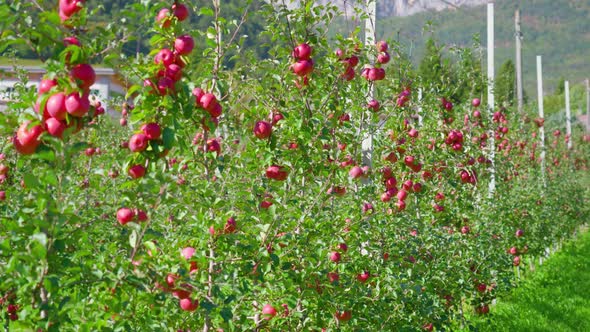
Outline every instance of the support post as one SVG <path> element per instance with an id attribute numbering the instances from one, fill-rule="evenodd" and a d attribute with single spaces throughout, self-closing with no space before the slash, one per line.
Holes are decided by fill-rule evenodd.
<path id="1" fill-rule="evenodd" d="M 371 121 L 372 115 L 370 111 L 367 111 L 365 117 L 366 123 L 362 124 L 368 129 L 362 141 L 362 164 L 372 168 L 373 140 L 373 130 Z M 376 41 L 375 31 L 376 31 L 376 0 L 367 0 L 367 18 L 365 21 L 365 45 L 374 45 Z M 374 86 L 372 82 L 369 86 L 369 90 L 366 98 L 370 101 L 370 100 L 374 99 Z M 370 59 L 371 62 L 374 62 L 374 59 Z"/>
<path id="2" fill-rule="evenodd" d="M 587 131 L 590 131 L 590 79 L 586 79 L 585 81 L 586 91 L 586 108 L 587 106 L 586 113 L 587 114 L 586 123 Z"/>
<path id="3" fill-rule="evenodd" d="M 487 73 L 488 83 L 487 88 L 488 110 L 490 119 L 492 118 L 494 111 L 494 69 L 494 4 L 491 0 L 487 6 Z M 493 130 L 490 130 L 489 138 L 490 144 L 490 161 L 491 159 L 490 172 L 489 195 L 491 197 L 495 190 L 495 136 Z"/>
<path id="4" fill-rule="evenodd" d="M 572 148 L 573 140 L 572 136 L 571 119 L 570 101 L 569 86 L 569 81 L 565 81 L 564 84 L 565 84 L 564 88 L 565 96 L 566 118 L 566 134 L 568 138 L 567 143 L 567 148 L 570 149 Z"/>
<path id="5" fill-rule="evenodd" d="M 518 8 L 515 12 L 515 35 L 516 63 L 516 69 L 517 99 L 518 111 L 520 119 L 520 123 L 522 123 L 522 118 L 524 117 L 523 100 L 522 70 L 522 61 L 521 44 L 523 36 L 521 32 L 520 14 L 520 10 Z"/>
<path id="6" fill-rule="evenodd" d="M 538 107 L 539 117 L 544 120 L 543 88 L 542 65 L 542 57 L 538 54 L 536 58 L 537 70 L 537 81 Z M 546 186 L 545 177 L 545 134 L 544 125 L 539 127 L 540 144 L 541 154 L 540 152 L 541 162 L 541 174 L 544 186 Z"/>

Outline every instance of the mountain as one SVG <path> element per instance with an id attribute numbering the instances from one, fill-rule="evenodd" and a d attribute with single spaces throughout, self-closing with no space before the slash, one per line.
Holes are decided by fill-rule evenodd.
<path id="1" fill-rule="evenodd" d="M 536 98 L 536 55 L 542 55 L 545 93 L 553 91 L 561 79 L 569 80 L 571 84 L 577 84 L 590 76 L 590 0 L 524 0 L 520 1 L 506 0 L 495 0 L 495 36 L 496 70 L 508 59 L 514 60 L 515 49 L 514 12 L 520 7 L 523 39 L 523 72 L 525 89 L 530 97 Z M 445 46 L 446 54 L 450 56 L 454 47 L 481 45 L 483 54 L 482 60 L 485 67 L 486 27 L 486 5 L 462 7 L 458 10 L 427 11 L 406 17 L 385 17 L 378 20 L 377 32 L 378 38 L 398 41 L 415 63 L 419 62 L 424 52 L 426 39 L 433 37 L 439 45 Z M 478 36 L 478 42 L 474 42 L 474 36 Z M 412 0 L 402 0 L 408 2 Z"/>
<path id="2" fill-rule="evenodd" d="M 484 4 L 488 2 L 488 0 L 377 0 L 377 17 L 408 16 L 425 11 L 433 10 L 435 11 L 448 10 L 456 10 L 464 6 L 474 6 Z M 338 0 L 332 1 L 326 0 L 322 0 L 317 3 L 336 5 L 343 11 L 346 9 L 351 9 L 354 7 L 364 6 L 365 1 L 353 0 Z M 300 1 L 294 1 L 294 5 Z"/>

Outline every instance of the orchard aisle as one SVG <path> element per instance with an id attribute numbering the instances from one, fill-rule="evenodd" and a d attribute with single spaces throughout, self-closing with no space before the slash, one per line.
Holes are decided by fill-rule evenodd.
<path id="1" fill-rule="evenodd" d="M 491 309 L 491 315 L 474 323 L 480 331 L 580 331 L 590 331 L 590 232 L 586 231 L 575 240 L 565 245 L 562 250 L 546 261 L 529 279 L 525 281 L 508 297 L 499 300 L 499 304 Z"/>

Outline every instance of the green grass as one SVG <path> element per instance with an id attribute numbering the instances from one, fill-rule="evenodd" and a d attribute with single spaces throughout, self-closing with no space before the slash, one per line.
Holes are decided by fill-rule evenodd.
<path id="1" fill-rule="evenodd" d="M 475 318 L 473 324 L 476 331 L 533 331 L 537 332 L 576 331 L 590 331 L 590 232 L 586 231 L 575 240 L 564 245 L 563 249 L 550 258 L 506 298 L 499 299 L 497 306 L 491 308 L 491 314 L 484 318 Z"/>
<path id="2" fill-rule="evenodd" d="M 42 66 L 43 64 L 40 60 L 32 59 L 16 59 L 16 64 L 20 66 Z M 4 57 L 0 56 L 0 65 L 7 65 L 12 66 L 14 63 L 14 59 L 8 57 Z"/>

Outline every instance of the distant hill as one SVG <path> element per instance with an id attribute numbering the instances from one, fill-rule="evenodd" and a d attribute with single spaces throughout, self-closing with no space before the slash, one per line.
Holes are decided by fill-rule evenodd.
<path id="1" fill-rule="evenodd" d="M 561 78 L 569 79 L 571 83 L 577 83 L 590 76 L 590 0 L 525 0 L 521 1 L 505 0 L 497 0 L 495 7 L 496 31 L 496 69 L 507 59 L 514 59 L 514 13 L 518 3 L 521 10 L 523 41 L 523 64 L 525 88 L 530 96 L 535 96 L 536 68 L 535 55 L 543 55 L 543 67 L 545 92 L 552 92 Z M 379 38 L 390 39 L 399 39 L 409 53 L 411 49 L 412 57 L 417 63 L 421 58 L 426 40 L 431 35 L 442 45 L 468 46 L 473 44 L 473 34 L 479 34 L 482 45 L 486 46 L 486 5 L 473 7 L 463 7 L 458 10 L 429 11 L 406 17 L 390 17 L 379 20 L 377 32 Z M 432 24 L 431 32 L 423 32 L 427 22 Z"/>

